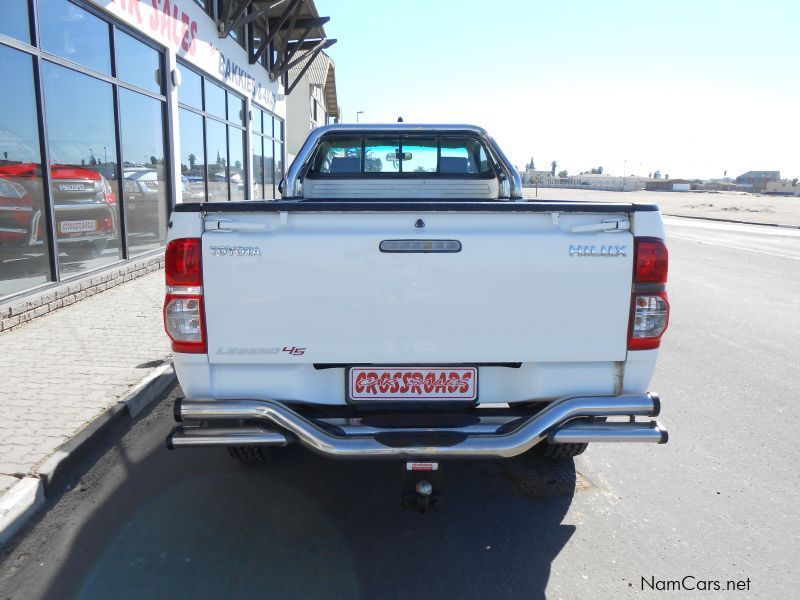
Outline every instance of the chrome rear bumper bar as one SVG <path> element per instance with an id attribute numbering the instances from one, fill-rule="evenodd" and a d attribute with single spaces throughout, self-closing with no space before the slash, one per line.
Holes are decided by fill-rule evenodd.
<path id="1" fill-rule="evenodd" d="M 661 409 L 657 394 L 612 397 L 596 396 L 565 398 L 552 402 L 542 409 L 500 426 L 492 431 L 471 426 L 460 427 L 394 428 L 390 431 L 352 425 L 342 428 L 304 416 L 280 402 L 271 400 L 235 400 L 199 401 L 184 399 L 176 401 L 175 416 L 178 421 L 201 422 L 209 425 L 177 427 L 167 438 L 168 448 L 195 446 L 282 445 L 295 441 L 321 455 L 337 458 L 505 458 L 522 454 L 545 439 L 551 443 L 610 442 L 667 443 L 667 431 L 657 422 L 635 422 L 635 416 L 656 417 Z M 592 417 L 630 416 L 629 422 L 599 423 Z M 262 422 L 265 427 L 230 427 L 230 421 Z M 224 421 L 226 426 L 215 427 L 214 422 Z"/>

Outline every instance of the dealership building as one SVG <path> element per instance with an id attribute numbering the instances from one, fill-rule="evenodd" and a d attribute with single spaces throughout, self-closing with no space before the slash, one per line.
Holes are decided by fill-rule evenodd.
<path id="1" fill-rule="evenodd" d="M 326 17 L 320 17 L 312 0 L 1 0 L 0 5 L 0 69 L 5 89 L 0 98 L 0 307 L 64 287 L 77 280 L 117 281 L 113 271 L 131 273 L 131 265 L 161 261 L 170 212 L 176 203 L 278 198 L 277 187 L 287 165 L 287 124 L 298 137 L 338 116 L 332 62 L 323 51 L 336 41 L 325 37 Z M 287 123 L 288 99 L 309 111 Z"/>

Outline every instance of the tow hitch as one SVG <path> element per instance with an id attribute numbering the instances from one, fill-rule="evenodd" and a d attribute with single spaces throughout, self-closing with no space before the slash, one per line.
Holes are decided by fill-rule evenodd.
<path id="1" fill-rule="evenodd" d="M 443 503 L 442 490 L 442 478 L 441 463 L 426 461 L 411 461 L 403 463 L 401 497 L 401 508 L 415 510 L 423 514 L 429 510 L 440 508 Z"/>

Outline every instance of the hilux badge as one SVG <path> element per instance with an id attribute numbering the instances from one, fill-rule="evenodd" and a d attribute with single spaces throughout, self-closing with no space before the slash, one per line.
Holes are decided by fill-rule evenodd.
<path id="1" fill-rule="evenodd" d="M 569 250 L 569 256 L 580 256 L 603 257 L 608 257 L 627 256 L 627 245 L 579 245 L 570 245 Z"/>

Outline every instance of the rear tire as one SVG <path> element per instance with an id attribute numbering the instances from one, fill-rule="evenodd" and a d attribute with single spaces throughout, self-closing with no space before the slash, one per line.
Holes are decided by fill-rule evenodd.
<path id="1" fill-rule="evenodd" d="M 231 457 L 245 463 L 264 463 L 269 461 L 272 456 L 272 448 L 259 446 L 228 446 L 227 449 Z"/>
<path id="2" fill-rule="evenodd" d="M 545 440 L 534 447 L 534 453 L 540 457 L 550 459 L 573 458 L 583 453 L 588 448 L 588 443 L 551 444 Z M 606 422 L 607 417 L 593 417 L 592 420 L 598 423 Z"/>
<path id="3" fill-rule="evenodd" d="M 569 458 L 575 457 L 583 453 L 588 448 L 588 443 L 560 444 L 551 444 L 545 441 L 535 446 L 535 452 L 537 456 L 550 459 Z"/>

